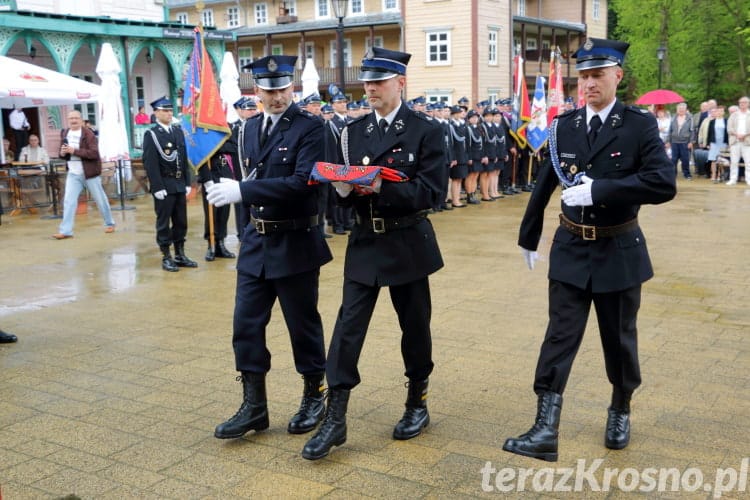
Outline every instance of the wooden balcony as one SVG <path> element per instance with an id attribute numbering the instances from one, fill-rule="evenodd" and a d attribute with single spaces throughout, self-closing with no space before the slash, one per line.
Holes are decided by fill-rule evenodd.
<path id="1" fill-rule="evenodd" d="M 339 83 L 338 69 L 330 67 L 316 68 L 320 77 L 319 88 L 322 94 L 330 83 Z M 354 87 L 361 88 L 361 82 L 357 81 L 360 71 L 360 66 L 345 67 L 345 78 L 347 87 L 350 88 Z M 253 81 L 252 74 L 248 72 L 241 72 L 239 81 L 240 89 L 245 91 L 252 90 L 254 85 Z M 295 86 L 301 86 L 301 80 L 302 70 L 296 68 L 294 78 Z"/>

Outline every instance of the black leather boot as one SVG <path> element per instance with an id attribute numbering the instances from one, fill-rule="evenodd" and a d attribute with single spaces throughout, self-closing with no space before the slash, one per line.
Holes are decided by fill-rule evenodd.
<path id="1" fill-rule="evenodd" d="M 243 372 L 241 376 L 237 377 L 237 381 L 242 381 L 243 387 L 243 401 L 237 413 L 225 422 L 217 426 L 214 434 L 216 438 L 222 439 L 239 438 L 251 430 L 266 430 L 269 426 L 269 419 L 267 407 L 265 380 L 265 374 L 258 374 Z"/>
<path id="2" fill-rule="evenodd" d="M 175 249 L 175 255 L 174 262 L 177 266 L 181 267 L 185 267 L 194 268 L 198 266 L 196 262 L 188 258 L 184 253 L 184 242 L 174 243 Z"/>
<path id="3" fill-rule="evenodd" d="M 622 391 L 616 389 L 613 391 L 612 402 L 608 410 L 608 415 L 605 436 L 605 446 L 609 449 L 619 450 L 624 448 L 629 444 L 630 434 L 630 403 L 631 395 Z"/>
<path id="4" fill-rule="evenodd" d="M 180 271 L 176 263 L 173 259 L 171 254 L 169 245 L 161 245 L 160 249 L 163 255 L 162 260 L 162 269 L 169 272 L 175 272 Z"/>
<path id="5" fill-rule="evenodd" d="M 207 250 L 204 259 L 209 262 L 214 261 L 216 257 L 213 249 L 209 241 Z"/>
<path id="6" fill-rule="evenodd" d="M 401 419 L 394 428 L 393 434 L 393 438 L 399 440 L 406 440 L 418 436 L 429 423 L 430 420 L 426 402 L 428 390 L 428 379 L 419 381 L 411 379 L 408 383 L 408 390 L 407 399 L 405 405 L 406 409 Z"/>
<path id="7" fill-rule="evenodd" d="M 480 204 L 480 202 L 475 196 L 473 193 L 469 193 L 471 194 L 467 194 L 467 203 L 470 204 Z"/>
<path id="8" fill-rule="evenodd" d="M 346 414 L 350 391 L 347 389 L 330 389 L 328 396 L 328 404 L 323 421 L 316 433 L 305 445 L 301 453 L 303 458 L 310 460 L 318 460 L 328 455 L 333 446 L 339 446 L 345 443 L 347 430 L 346 421 Z"/>
<path id="9" fill-rule="evenodd" d="M 215 256 L 219 258 L 227 258 L 231 259 L 236 257 L 236 255 L 230 251 L 225 247 L 223 239 L 216 240 L 215 252 Z"/>
<path id="10" fill-rule="evenodd" d="M 548 461 L 558 461 L 558 432 L 562 402 L 562 395 L 551 392 L 546 392 L 538 395 L 538 409 L 535 423 L 531 429 L 517 438 L 508 438 L 503 445 L 503 450 L 521 455 Z"/>
<path id="11" fill-rule="evenodd" d="M 325 395 L 323 381 L 323 374 L 304 376 L 304 390 L 299 410 L 290 420 L 288 426 L 288 432 L 292 434 L 301 434 L 306 433 L 314 429 L 322 418 L 325 411 Z"/>

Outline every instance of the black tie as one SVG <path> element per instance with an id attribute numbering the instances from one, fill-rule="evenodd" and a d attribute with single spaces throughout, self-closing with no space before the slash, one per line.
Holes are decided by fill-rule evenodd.
<path id="1" fill-rule="evenodd" d="M 381 134 L 381 137 L 384 137 L 386 133 L 388 127 L 388 123 L 386 119 L 382 118 L 379 121 L 379 126 Z"/>
<path id="2" fill-rule="evenodd" d="M 593 147 L 597 137 L 599 130 L 602 125 L 601 119 L 597 113 L 591 119 L 589 123 L 590 129 L 588 135 L 589 146 Z"/>
<path id="3" fill-rule="evenodd" d="M 271 129 L 273 124 L 272 122 L 272 118 L 269 116 L 266 121 L 265 126 L 263 129 L 260 140 L 260 144 L 261 148 L 264 147 L 265 144 L 267 140 L 270 130 Z"/>

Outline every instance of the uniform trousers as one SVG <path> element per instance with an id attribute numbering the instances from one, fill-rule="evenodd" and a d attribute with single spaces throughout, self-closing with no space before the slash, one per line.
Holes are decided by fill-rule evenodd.
<path id="1" fill-rule="evenodd" d="M 534 386 L 534 391 L 538 394 L 549 391 L 562 394 L 565 388 L 573 362 L 582 340 L 592 301 L 595 306 L 608 379 L 613 386 L 626 394 L 631 394 L 640 385 L 641 381 L 637 349 L 637 333 L 636 320 L 640 303 L 641 289 L 640 285 L 622 291 L 606 293 L 592 293 L 590 285 L 585 290 L 556 280 L 549 280 L 549 322 L 537 365 Z"/>
<path id="2" fill-rule="evenodd" d="M 326 363 L 322 322 L 318 310 L 318 298 L 319 268 L 314 270 L 276 279 L 268 279 L 238 272 L 233 327 L 233 344 L 237 371 L 260 374 L 269 372 L 271 365 L 271 355 L 266 345 L 266 328 L 270 320 L 272 308 L 277 297 L 289 332 L 296 371 L 303 375 L 315 375 L 324 373 Z"/>
<path id="3" fill-rule="evenodd" d="M 187 218 L 186 197 L 185 193 L 171 193 L 166 196 L 164 200 L 159 200 L 154 198 L 156 218 L 156 241 L 159 246 L 168 246 L 174 243 L 180 243 L 184 242 L 187 231 Z"/>
<path id="4" fill-rule="evenodd" d="M 350 389 L 361 383 L 357 365 L 371 318 L 380 290 L 380 286 L 369 286 L 344 277 L 343 298 L 329 348 L 326 376 L 330 387 L 334 389 Z M 432 347 L 430 330 L 431 302 L 428 277 L 424 277 L 409 283 L 389 287 L 391 301 L 397 314 L 402 333 L 401 340 L 401 351 L 405 366 L 405 374 L 407 378 L 415 380 L 425 380 L 431 373 L 434 365 L 431 356 Z"/>

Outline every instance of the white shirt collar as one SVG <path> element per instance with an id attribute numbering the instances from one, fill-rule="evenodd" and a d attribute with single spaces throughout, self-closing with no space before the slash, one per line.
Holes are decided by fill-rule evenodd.
<path id="1" fill-rule="evenodd" d="M 602 124 L 604 124 L 616 102 L 616 99 L 614 99 L 610 104 L 600 111 L 596 112 L 587 105 L 586 108 L 586 115 L 587 121 L 586 119 L 587 126 L 590 122 L 591 118 L 596 114 L 601 118 Z"/>
<path id="2" fill-rule="evenodd" d="M 375 122 L 378 123 L 384 118 L 387 122 L 389 127 L 393 121 L 398 113 L 402 104 L 400 102 L 397 107 L 386 116 L 382 116 L 376 111 L 374 111 L 375 117 Z"/>

